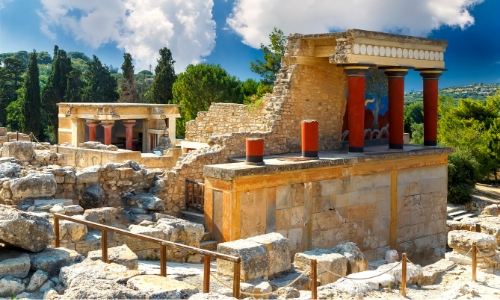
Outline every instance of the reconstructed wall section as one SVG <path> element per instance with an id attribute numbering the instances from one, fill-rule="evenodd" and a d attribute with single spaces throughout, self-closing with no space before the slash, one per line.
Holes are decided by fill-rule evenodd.
<path id="1" fill-rule="evenodd" d="M 446 241 L 447 149 L 433 149 L 391 154 L 344 158 L 296 163 L 266 161 L 266 166 L 250 166 L 243 164 L 230 164 L 205 167 L 205 217 L 215 237 L 222 241 L 229 241 L 277 231 L 290 240 L 292 254 L 317 248 L 329 248 L 347 241 L 355 242 L 369 260 L 382 259 L 389 248 L 407 252 L 412 261 L 420 263 L 434 262 L 444 256 Z"/>

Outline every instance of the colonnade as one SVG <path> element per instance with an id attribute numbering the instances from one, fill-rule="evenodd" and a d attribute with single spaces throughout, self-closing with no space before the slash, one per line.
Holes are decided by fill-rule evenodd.
<path id="1" fill-rule="evenodd" d="M 349 139 L 349 152 L 364 152 L 364 127 L 365 93 L 366 75 L 371 66 L 354 65 L 352 66 L 345 66 L 344 70 L 348 77 L 348 97 L 347 104 Z M 389 149 L 403 149 L 404 123 L 404 79 L 408 72 L 408 68 L 400 67 L 389 67 L 384 69 L 385 73 L 388 79 L 389 121 Z M 438 97 L 438 79 L 442 73 L 443 69 L 418 69 L 423 79 L 424 124 L 424 146 L 437 146 Z"/>
<path id="2" fill-rule="evenodd" d="M 100 121 L 87 120 L 86 123 L 89 129 L 89 141 L 96 141 L 96 130 L 97 126 L 101 125 L 104 129 L 104 145 L 110 145 L 112 141 L 112 129 L 114 125 L 115 121 Z M 123 124 L 126 128 L 126 149 L 131 150 L 133 149 L 132 141 L 133 137 L 133 128 L 136 123 L 136 120 L 123 120 Z"/>

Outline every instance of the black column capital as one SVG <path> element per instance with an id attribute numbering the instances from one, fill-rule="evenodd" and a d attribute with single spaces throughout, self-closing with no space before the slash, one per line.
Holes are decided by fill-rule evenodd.
<path id="1" fill-rule="evenodd" d="M 355 76 L 364 77 L 368 72 L 369 68 L 367 67 L 346 67 L 345 66 L 344 71 L 348 76 Z"/>

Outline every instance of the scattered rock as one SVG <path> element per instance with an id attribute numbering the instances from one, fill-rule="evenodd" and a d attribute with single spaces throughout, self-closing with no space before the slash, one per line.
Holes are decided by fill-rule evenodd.
<path id="1" fill-rule="evenodd" d="M 364 271 L 369 269 L 368 261 L 363 254 L 356 244 L 352 242 L 346 242 L 348 243 L 339 244 L 330 250 L 334 253 L 338 253 L 344 256 L 349 260 L 347 268 L 347 274 L 355 273 Z"/>
<path id="2" fill-rule="evenodd" d="M 105 193 L 103 189 L 99 184 L 96 183 L 87 188 L 88 189 L 83 190 L 80 201 L 80 205 L 85 209 L 91 209 L 101 207 L 103 203 L 105 197 Z"/>
<path id="3" fill-rule="evenodd" d="M 454 264 L 454 262 L 450 260 L 446 259 L 441 259 L 435 263 L 423 267 L 423 274 L 422 278 L 419 283 L 419 285 L 432 284 L 434 283 L 438 275 L 452 267 Z"/>
<path id="4" fill-rule="evenodd" d="M 260 298 L 265 299 L 269 299 L 271 295 L 270 293 L 273 291 L 272 287 L 270 283 L 266 281 L 264 281 L 255 286 L 254 290 L 254 294 L 260 299 Z"/>
<path id="5" fill-rule="evenodd" d="M 147 294 L 149 299 L 186 299 L 199 292 L 199 289 L 186 283 L 168 278 L 154 275 L 143 275 L 141 276 L 137 276 L 132 278 L 127 281 L 127 287 Z"/>
<path id="6" fill-rule="evenodd" d="M 60 220 L 59 223 L 59 235 L 61 240 L 66 243 L 71 242 L 75 242 L 79 241 L 85 237 L 87 235 L 88 231 L 87 226 L 83 224 L 70 221 L 66 220 Z"/>
<path id="7" fill-rule="evenodd" d="M 213 292 L 209 292 L 211 293 L 199 293 L 195 294 L 188 299 L 192 300 L 229 300 L 236 299 L 236 298 L 229 296 Z M 231 295 L 232 295 L 232 291 L 230 290 L 231 291 Z"/>
<path id="8" fill-rule="evenodd" d="M 19 164 L 8 162 L 2 162 L 4 163 L 0 163 L 0 178 L 13 178 L 17 176 L 17 174 L 19 174 L 21 170 L 21 166 Z"/>
<path id="9" fill-rule="evenodd" d="M 49 173 L 37 173 L 33 174 L 28 174 L 27 176 L 10 180 L 10 187 L 13 199 L 23 199 L 34 198 L 51 197 L 55 195 L 57 188 L 57 184 L 54 175 Z"/>
<path id="10" fill-rule="evenodd" d="M 284 287 L 286 288 L 281 288 L 277 290 L 278 295 L 283 298 L 287 299 L 294 298 L 299 298 L 300 296 L 300 292 L 296 289 L 292 287 Z"/>
<path id="11" fill-rule="evenodd" d="M 16 278 L 23 278 L 27 277 L 30 269 L 30 258 L 28 254 L 14 250 L 3 250 L 0 253 L 0 278 L 9 275 Z"/>
<path id="12" fill-rule="evenodd" d="M 37 270 L 32 276 L 28 285 L 26 289 L 26 291 L 31 292 L 33 292 L 37 290 L 47 281 L 49 277 L 48 273 L 45 272 L 41 270 Z"/>
<path id="13" fill-rule="evenodd" d="M 291 266 L 290 245 L 289 240 L 278 233 L 271 233 L 257 236 L 245 240 L 255 242 L 264 246 L 269 254 L 269 259 L 268 276 L 276 275 L 290 270 Z"/>
<path id="14" fill-rule="evenodd" d="M 408 263 L 407 266 L 406 276 L 407 284 L 415 284 L 421 281 L 423 276 L 423 268 L 419 265 L 415 265 L 411 263 Z M 394 277 L 395 280 L 400 284 L 402 280 L 402 264 L 395 262 L 397 263 L 392 263 L 380 266 L 376 271 L 383 273 L 387 272 L 387 273 Z"/>
<path id="15" fill-rule="evenodd" d="M 1 156 L 6 157 L 12 157 L 20 160 L 24 162 L 30 162 L 33 158 L 35 154 L 34 149 L 33 142 L 14 141 L 16 142 L 7 142 L 3 143 L 3 150 Z"/>
<path id="16" fill-rule="evenodd" d="M 395 250 L 388 250 L 385 255 L 385 261 L 388 263 L 393 263 L 399 261 L 399 256 L 397 251 Z"/>
<path id="17" fill-rule="evenodd" d="M 138 256 L 128 248 L 126 244 L 116 247 L 108 248 L 108 260 L 121 265 L 125 266 L 129 269 L 134 270 L 138 270 Z M 95 250 L 97 251 L 92 251 L 88 253 L 87 259 L 94 260 L 101 260 L 102 256 L 102 250 Z"/>
<path id="18" fill-rule="evenodd" d="M 144 193 L 145 194 L 134 195 L 132 198 L 139 206 L 141 208 L 152 211 L 163 211 L 165 208 L 163 201 L 159 198 L 152 194 Z"/>
<path id="19" fill-rule="evenodd" d="M 0 297 L 8 297 L 22 293 L 25 289 L 25 286 L 21 279 L 19 279 L 12 277 L 8 276 L 0 279 Z"/>
<path id="20" fill-rule="evenodd" d="M 343 276 L 347 276 L 348 260 L 345 256 L 338 253 L 332 253 L 331 250 L 319 249 L 313 250 L 295 254 L 294 265 L 297 269 L 304 270 L 309 270 L 311 265 L 311 260 L 316 258 L 318 273 L 318 279 L 322 285 L 334 282 Z"/>
<path id="21" fill-rule="evenodd" d="M 34 214 L 25 212 L 8 206 L 0 205 L 0 241 L 32 252 L 36 252 L 46 249 L 52 242 L 55 237 L 52 226 L 49 221 Z"/>
<path id="22" fill-rule="evenodd" d="M 31 270 L 41 270 L 46 272 L 52 275 L 57 275 L 62 268 L 82 261 L 84 257 L 75 251 L 61 247 L 56 249 L 48 249 L 44 251 L 34 254 L 30 254 L 31 264 Z"/>
<path id="23" fill-rule="evenodd" d="M 58 299 L 66 300 L 81 299 L 146 299 L 147 296 L 144 292 L 131 289 L 122 284 L 107 280 L 92 279 L 86 278 L 82 278 L 67 288 L 62 296 L 59 296 Z"/>
<path id="24" fill-rule="evenodd" d="M 217 251 L 220 253 L 241 257 L 241 269 L 240 273 L 241 280 L 246 282 L 267 276 L 269 265 L 269 255 L 264 246 L 255 242 L 244 240 L 238 240 L 230 242 L 222 243 L 218 244 Z M 234 264 L 228 261 L 217 259 L 217 272 L 222 275 L 227 276 L 233 276 L 234 270 Z"/>

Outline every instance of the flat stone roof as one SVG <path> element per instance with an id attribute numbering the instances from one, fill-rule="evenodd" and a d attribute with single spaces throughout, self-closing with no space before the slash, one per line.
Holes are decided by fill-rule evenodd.
<path id="1" fill-rule="evenodd" d="M 204 165 L 204 176 L 226 180 L 231 180 L 237 177 L 265 174 L 269 174 L 290 171 L 327 167 L 373 162 L 381 162 L 389 160 L 447 154 L 452 153 L 454 149 L 442 147 L 426 147 L 410 145 L 405 145 L 403 150 L 389 150 L 387 145 L 365 147 L 365 153 L 349 153 L 346 149 L 338 150 L 319 151 L 319 159 L 315 160 L 304 160 L 294 161 L 285 159 L 301 158 L 301 153 L 290 153 L 278 155 L 264 156 L 264 165 L 248 165 L 244 163 L 245 158 L 233 158 L 234 163 L 211 165 Z"/>
<path id="2" fill-rule="evenodd" d="M 181 105 L 179 104 L 162 104 L 140 103 L 102 103 L 98 102 L 94 103 L 68 103 L 64 102 L 62 103 L 57 103 L 58 106 L 80 107 L 93 107 L 97 108 L 104 107 L 144 107 L 148 108 L 157 107 L 181 107 Z"/>
<path id="3" fill-rule="evenodd" d="M 405 35 L 385 33 L 383 32 L 370 31 L 357 29 L 349 29 L 344 32 L 337 32 L 317 34 L 302 34 L 294 33 L 290 34 L 290 38 L 295 39 L 313 39 L 336 38 L 347 38 L 364 37 L 369 38 L 386 40 L 390 40 L 407 43 L 414 43 L 431 45 L 446 46 L 448 45 L 448 41 L 435 39 L 425 38 Z"/>

